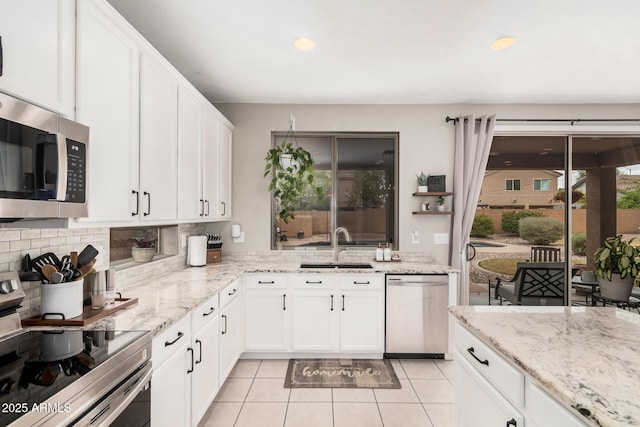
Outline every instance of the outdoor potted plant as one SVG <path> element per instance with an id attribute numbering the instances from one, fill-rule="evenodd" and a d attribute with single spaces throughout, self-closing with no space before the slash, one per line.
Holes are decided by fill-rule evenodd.
<path id="1" fill-rule="evenodd" d="M 423 173 L 422 171 L 420 175 L 415 175 L 417 176 L 418 186 L 418 192 L 420 193 L 424 193 L 428 192 L 428 188 L 427 184 L 428 180 L 428 176 Z"/>
<path id="2" fill-rule="evenodd" d="M 151 261 L 156 252 L 156 246 L 157 238 L 146 230 L 142 230 L 137 233 L 137 235 L 131 239 L 133 244 L 132 249 L 132 257 L 134 262 L 143 263 Z"/>
<path id="3" fill-rule="evenodd" d="M 443 212 L 445 208 L 445 198 L 442 196 L 438 196 L 437 201 L 437 210 L 441 212 Z"/>
<path id="4" fill-rule="evenodd" d="M 614 237 L 609 237 L 605 239 L 604 246 L 597 249 L 594 255 L 594 260 L 601 296 L 610 299 L 620 301 L 628 301 L 631 293 L 634 282 L 639 270 L 640 261 L 638 257 L 640 254 L 639 248 L 630 244 L 634 239 L 627 241 L 622 239 L 622 235 L 618 235 Z"/>
<path id="5" fill-rule="evenodd" d="M 279 145 L 267 151 L 264 176 L 271 174 L 272 178 L 268 188 L 272 192 L 277 203 L 278 217 L 285 223 L 294 218 L 293 207 L 301 197 L 306 187 L 310 186 L 317 196 L 321 198 L 324 192 L 323 188 L 314 186 L 313 161 L 310 153 L 300 146 L 295 146 L 286 139 Z"/>

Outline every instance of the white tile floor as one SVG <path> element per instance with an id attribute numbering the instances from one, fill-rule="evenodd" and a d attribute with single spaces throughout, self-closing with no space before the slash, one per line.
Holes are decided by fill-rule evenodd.
<path id="1" fill-rule="evenodd" d="M 199 426 L 232 427 L 412 427 L 453 427 L 453 362 L 441 360 L 392 360 L 395 371 L 402 385 L 402 389 L 290 389 L 283 386 L 289 360 L 240 360 L 218 394 L 217 398 L 208 410 Z"/>

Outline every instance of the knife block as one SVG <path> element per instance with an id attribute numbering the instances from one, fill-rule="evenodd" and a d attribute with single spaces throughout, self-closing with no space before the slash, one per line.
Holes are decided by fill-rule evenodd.
<path id="1" fill-rule="evenodd" d="M 207 255 L 206 260 L 207 264 L 221 262 L 221 249 L 208 249 L 207 251 Z"/>

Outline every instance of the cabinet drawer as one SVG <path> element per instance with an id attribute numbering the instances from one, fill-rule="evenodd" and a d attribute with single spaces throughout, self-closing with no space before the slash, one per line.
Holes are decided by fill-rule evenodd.
<path id="1" fill-rule="evenodd" d="M 219 294 L 219 305 L 220 309 L 224 308 L 227 304 L 238 296 L 240 289 L 240 281 L 234 281 L 234 282 L 222 289 Z"/>
<path id="2" fill-rule="evenodd" d="M 287 277 L 285 275 L 275 274 L 261 274 L 259 275 L 249 275 L 245 276 L 245 285 L 247 289 L 279 289 L 286 288 L 288 285 Z"/>
<path id="3" fill-rule="evenodd" d="M 536 385 L 528 381 L 527 390 L 527 413 L 531 415 L 527 417 L 527 423 L 537 427 L 550 426 L 577 427 L 584 427 L 588 425 L 581 421 L 568 410 Z"/>
<path id="4" fill-rule="evenodd" d="M 190 316 L 187 315 L 154 338 L 152 344 L 152 358 L 154 369 L 158 367 L 169 357 L 184 346 L 188 344 L 191 338 L 191 327 Z"/>
<path id="5" fill-rule="evenodd" d="M 217 317 L 219 309 L 218 302 L 218 297 L 214 296 L 196 308 L 191 314 L 191 320 L 192 332 L 194 333 L 198 331 L 210 321 Z"/>
<path id="6" fill-rule="evenodd" d="M 503 358 L 488 346 L 462 326 L 456 322 L 454 332 L 454 338 L 455 346 L 462 356 L 484 376 L 499 391 L 509 400 L 521 409 L 524 405 L 524 375 L 519 371 L 509 362 Z"/>
<path id="7" fill-rule="evenodd" d="M 292 287 L 296 288 L 311 289 L 320 289 L 335 288 L 338 283 L 338 275 L 306 274 L 297 274 L 292 276 L 291 277 L 291 281 Z"/>
<path id="8" fill-rule="evenodd" d="M 340 276 L 340 289 L 345 289 L 377 290 L 382 290 L 384 283 L 384 276 L 373 274 L 345 274 Z"/>

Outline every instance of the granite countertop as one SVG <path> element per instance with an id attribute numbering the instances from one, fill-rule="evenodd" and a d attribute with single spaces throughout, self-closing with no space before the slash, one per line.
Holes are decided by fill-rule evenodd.
<path id="1" fill-rule="evenodd" d="M 348 273 L 385 273 L 408 274 L 428 274 L 457 272 L 457 270 L 447 266 L 400 262 L 372 263 L 373 269 L 300 269 L 300 262 L 275 263 L 271 262 L 238 262 L 224 261 L 202 267 L 186 267 L 123 289 L 117 289 L 124 298 L 138 298 L 138 303 L 95 322 L 82 328 L 97 330 L 150 330 L 155 335 L 184 316 L 245 273 L 321 273 L 325 274 Z M 60 327 L 34 327 L 30 329 L 60 329 Z"/>
<path id="2" fill-rule="evenodd" d="M 575 408 L 583 413 L 588 410 L 591 415 L 586 417 L 597 425 L 606 426 L 619 426 L 640 425 L 640 366 L 637 362 L 640 349 L 640 314 L 609 307 L 518 307 L 452 306 L 448 309 L 460 322 L 543 385 L 547 392 L 566 406 Z"/>

